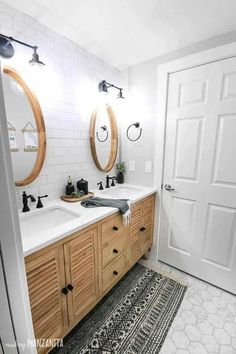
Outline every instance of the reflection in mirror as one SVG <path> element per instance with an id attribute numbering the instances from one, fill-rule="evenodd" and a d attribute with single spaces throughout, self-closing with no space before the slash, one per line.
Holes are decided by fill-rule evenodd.
<path id="1" fill-rule="evenodd" d="M 107 164 L 110 152 L 111 146 L 111 129 L 109 119 L 109 117 L 105 106 L 104 106 L 97 110 L 95 127 L 96 135 L 95 141 L 97 157 L 103 169 L 106 165 Z M 103 129 L 104 125 L 106 128 L 106 130 Z"/>
<path id="2" fill-rule="evenodd" d="M 90 126 L 90 143 L 92 155 L 95 163 L 99 170 L 106 172 L 110 171 L 115 163 L 117 152 L 118 139 L 117 132 L 117 126 L 116 119 L 112 108 L 108 105 L 99 108 L 93 112 L 91 119 Z"/>
<path id="3" fill-rule="evenodd" d="M 39 174 L 43 164 L 45 156 L 45 148 L 46 144 L 45 129 L 42 113 L 37 98 L 30 90 L 20 76 L 13 68 L 5 67 L 3 71 L 4 73 L 2 77 L 6 114 L 8 125 L 8 130 L 14 176 L 16 185 L 21 186 L 31 183 Z"/>

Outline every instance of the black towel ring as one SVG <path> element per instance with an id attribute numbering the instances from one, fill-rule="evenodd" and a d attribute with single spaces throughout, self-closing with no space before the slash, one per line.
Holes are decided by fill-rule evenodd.
<path id="1" fill-rule="evenodd" d="M 106 136 L 104 140 L 100 139 L 97 131 L 96 133 L 97 139 L 101 142 L 105 142 L 108 138 L 109 133 L 106 125 L 102 126 L 101 125 L 101 130 L 102 128 L 103 132 L 106 132 Z"/>
<path id="2" fill-rule="evenodd" d="M 138 137 L 135 139 L 131 139 L 129 135 L 129 130 L 133 125 L 135 128 L 139 128 L 140 127 L 140 123 L 138 122 L 131 124 L 127 129 L 126 136 L 127 134 L 127 137 L 129 140 L 134 142 L 135 141 L 139 140 L 140 136 L 141 138 L 142 132 L 142 128 L 140 128 L 140 131 Z"/>

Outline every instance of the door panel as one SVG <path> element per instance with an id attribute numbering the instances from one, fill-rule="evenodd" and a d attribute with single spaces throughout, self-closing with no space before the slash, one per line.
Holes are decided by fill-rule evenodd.
<path id="1" fill-rule="evenodd" d="M 232 261 L 234 247 L 232 247 L 235 239 L 236 231 L 236 209 L 228 208 L 223 206 L 210 204 L 208 206 L 207 224 L 206 226 L 205 239 L 203 251 L 203 260 L 209 261 L 216 265 L 220 267 L 224 267 L 230 269 Z"/>
<path id="2" fill-rule="evenodd" d="M 235 136 L 236 132 L 236 115 L 223 115 L 218 117 L 218 125 L 216 141 L 215 150 L 215 158 L 213 168 L 213 178 L 212 183 L 229 184 L 236 186 L 236 159 L 235 155 L 236 151 L 236 140 Z"/>
<path id="3" fill-rule="evenodd" d="M 66 269 L 66 284 L 70 284 L 73 286 L 73 290 L 67 294 L 68 299 L 69 319 L 70 325 L 82 318 L 96 302 L 98 298 L 98 278 L 97 273 L 98 265 L 96 256 L 97 252 L 97 227 L 79 236 L 65 244 L 64 246 Z"/>
<path id="4" fill-rule="evenodd" d="M 66 298 L 62 296 L 61 291 L 65 284 L 65 283 L 63 249 L 60 245 L 46 252 L 37 257 L 33 256 L 26 257 L 26 269 L 30 302 L 35 335 L 36 339 L 53 338 L 60 338 L 68 324 Z M 47 348 L 38 348 L 39 352 L 43 352 L 47 351 Z"/>
<path id="5" fill-rule="evenodd" d="M 190 200 L 186 199 L 173 197 L 172 200 L 171 215 L 173 219 L 172 228 L 170 228 L 169 239 L 169 246 L 176 250 L 184 252 L 189 255 L 192 253 L 192 231 L 194 211 L 194 205 L 195 201 Z M 175 225 L 176 220 L 179 222 Z"/>
<path id="6" fill-rule="evenodd" d="M 174 170 L 174 179 L 186 179 L 192 181 L 196 181 L 198 178 L 199 166 L 199 162 L 201 147 L 202 138 L 203 122 L 203 117 L 188 117 L 177 119 L 176 130 L 176 145 L 175 149 Z M 186 160 L 190 161 L 186 164 Z"/>
<path id="7" fill-rule="evenodd" d="M 222 92 L 221 99 L 223 100 L 227 100 L 231 99 L 235 100 L 236 98 L 236 72 L 234 71 L 230 72 L 228 72 L 224 74 L 222 84 Z"/>
<path id="8" fill-rule="evenodd" d="M 174 73 L 169 76 L 164 169 L 163 185 L 167 184 L 171 185 L 174 191 L 163 190 L 159 253 L 159 259 L 174 266 L 232 292 L 236 293 L 236 157 L 236 58 L 231 58 Z"/>

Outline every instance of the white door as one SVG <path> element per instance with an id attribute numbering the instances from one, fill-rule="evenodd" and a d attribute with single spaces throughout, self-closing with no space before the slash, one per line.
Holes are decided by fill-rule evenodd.
<path id="1" fill-rule="evenodd" d="M 231 292 L 236 293 L 236 58 L 230 58 L 170 74 L 169 78 L 167 111 L 165 153 L 162 201 L 162 210 L 159 249 L 159 259 L 169 264 Z"/>

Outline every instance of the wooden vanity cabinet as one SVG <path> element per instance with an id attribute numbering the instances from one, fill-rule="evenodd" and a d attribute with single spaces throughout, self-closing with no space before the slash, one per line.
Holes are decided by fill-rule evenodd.
<path id="1" fill-rule="evenodd" d="M 98 302 L 147 251 L 152 245 L 155 196 L 154 194 L 133 205 L 130 225 L 125 227 L 123 223 L 123 218 L 118 212 L 92 225 L 26 257 L 25 261 L 30 301 L 35 335 L 36 339 L 44 339 L 63 338 Z M 39 353 L 47 353 L 51 348 L 38 348 Z"/>
<path id="2" fill-rule="evenodd" d="M 98 302 L 98 279 L 97 240 L 97 227 L 86 232 L 80 233 L 69 241 L 55 246 L 49 246 L 25 258 L 28 286 L 35 337 L 43 342 L 44 339 L 56 339 L 64 337 L 69 330 Z M 49 348 L 38 347 L 38 353 L 45 353 L 49 351 Z"/>

